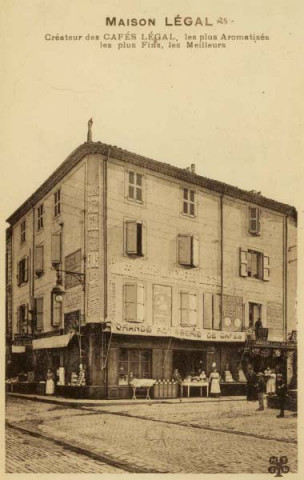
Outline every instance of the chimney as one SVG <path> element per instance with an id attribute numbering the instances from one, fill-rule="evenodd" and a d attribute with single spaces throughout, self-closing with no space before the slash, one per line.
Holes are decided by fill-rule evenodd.
<path id="1" fill-rule="evenodd" d="M 88 122 L 88 129 L 87 138 L 87 142 L 91 143 L 92 141 L 92 126 L 93 122 L 92 117 Z"/>
<path id="2" fill-rule="evenodd" d="M 195 164 L 191 164 L 191 173 L 195 173 Z"/>

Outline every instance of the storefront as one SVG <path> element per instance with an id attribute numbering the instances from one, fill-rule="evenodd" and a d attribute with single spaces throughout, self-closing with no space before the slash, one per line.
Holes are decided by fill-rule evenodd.
<path id="1" fill-rule="evenodd" d="M 225 383 L 229 383 L 229 394 L 239 394 L 239 383 L 244 383 L 239 381 L 239 369 L 242 353 L 239 348 L 241 339 L 245 340 L 243 336 L 238 335 L 236 341 L 226 335 L 225 341 L 204 341 L 166 337 L 158 337 L 135 335 L 112 334 L 108 343 L 107 374 L 107 398 L 130 398 L 129 380 L 133 378 L 148 378 L 153 379 L 157 382 L 172 380 L 173 371 L 177 368 L 182 378 L 196 380 L 202 370 L 209 376 L 215 363 L 222 379 L 223 391 L 227 390 Z M 231 382 L 225 382 L 225 374 L 228 370 L 231 374 Z M 199 395 L 199 391 L 192 390 L 191 395 Z M 244 394 L 244 388 L 241 393 Z"/>

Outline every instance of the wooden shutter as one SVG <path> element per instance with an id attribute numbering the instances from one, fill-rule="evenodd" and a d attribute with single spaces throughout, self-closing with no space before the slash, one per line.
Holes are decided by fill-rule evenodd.
<path id="1" fill-rule="evenodd" d="M 137 288 L 137 322 L 144 322 L 144 314 L 145 306 L 144 289 L 144 285 L 138 283 Z"/>
<path id="2" fill-rule="evenodd" d="M 44 249 L 43 245 L 39 245 L 41 246 L 36 246 L 35 251 L 35 273 L 37 274 L 41 274 L 43 271 L 43 267 L 44 267 L 43 263 Z"/>
<path id="3" fill-rule="evenodd" d="M 20 268 L 20 262 L 18 262 L 17 265 L 17 285 L 19 286 L 21 283 L 21 279 L 20 270 L 21 266 Z"/>
<path id="4" fill-rule="evenodd" d="M 213 296 L 213 328 L 217 330 L 221 329 L 220 328 L 221 316 L 221 302 L 220 295 L 216 294 L 214 295 Z"/>
<path id="5" fill-rule="evenodd" d="M 264 254 L 263 257 L 263 280 L 265 281 L 269 281 L 270 279 L 270 260 L 268 255 L 266 254 Z"/>
<path id="6" fill-rule="evenodd" d="M 37 331 L 41 331 L 43 328 L 43 308 L 44 306 L 43 297 L 39 297 L 41 298 L 36 298 L 36 303 L 35 307 L 36 315 L 36 329 Z"/>
<path id="7" fill-rule="evenodd" d="M 56 234 L 52 234 L 51 243 L 51 261 L 53 266 L 61 263 L 61 233 L 54 233 Z"/>
<path id="8" fill-rule="evenodd" d="M 126 224 L 126 253 L 130 255 L 136 255 L 138 252 L 137 237 L 138 239 L 137 232 L 137 222 L 135 221 L 127 221 Z"/>
<path id="9" fill-rule="evenodd" d="M 197 322 L 197 295 L 193 293 L 189 293 L 189 318 L 188 325 L 191 326 L 196 326 Z"/>
<path id="10" fill-rule="evenodd" d="M 204 293 L 204 298 L 203 307 L 204 311 L 203 326 L 205 329 L 212 329 L 212 294 L 208 293 Z"/>
<path id="11" fill-rule="evenodd" d="M 124 289 L 124 315 L 125 321 L 130 322 L 136 322 L 137 320 L 137 288 L 136 284 L 125 284 Z"/>
<path id="12" fill-rule="evenodd" d="M 247 254 L 248 254 L 247 250 L 240 247 L 240 276 L 247 277 L 248 273 L 247 266 Z"/>
<path id="13" fill-rule="evenodd" d="M 189 324 L 189 294 L 186 292 L 180 292 L 180 301 L 181 321 L 181 326 L 188 326 Z"/>
<path id="14" fill-rule="evenodd" d="M 194 267 L 198 267 L 199 265 L 199 240 L 198 236 L 194 235 L 192 238 L 192 266 Z"/>
<path id="15" fill-rule="evenodd" d="M 179 235 L 178 238 L 178 262 L 180 265 L 191 266 L 192 241 L 192 237 L 189 235 Z"/>
<path id="16" fill-rule="evenodd" d="M 252 234 L 258 235 L 260 232 L 260 213 L 259 208 L 255 207 L 249 207 L 249 232 Z"/>
<path id="17" fill-rule="evenodd" d="M 27 282 L 28 280 L 28 267 L 29 261 L 28 263 L 28 258 L 27 256 L 24 260 L 24 282 Z"/>

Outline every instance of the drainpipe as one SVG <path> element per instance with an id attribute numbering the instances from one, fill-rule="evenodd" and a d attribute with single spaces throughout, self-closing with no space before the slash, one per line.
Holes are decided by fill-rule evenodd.
<path id="1" fill-rule="evenodd" d="M 287 288 L 287 270 L 288 266 L 287 259 L 288 237 L 288 217 L 286 214 L 284 218 L 283 237 L 283 339 L 286 343 L 287 339 L 287 327 L 288 329 L 287 320 L 288 309 L 287 306 L 288 295 Z"/>

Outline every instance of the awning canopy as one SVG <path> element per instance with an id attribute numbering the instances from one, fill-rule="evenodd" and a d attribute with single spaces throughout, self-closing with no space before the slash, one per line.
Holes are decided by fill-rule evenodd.
<path id="1" fill-rule="evenodd" d="M 74 332 L 71 333 L 63 335 L 57 335 L 49 337 L 42 338 L 36 339 L 33 340 L 33 350 L 46 349 L 62 348 L 67 347 L 72 338 L 75 334 Z"/>
<path id="2" fill-rule="evenodd" d="M 26 349 L 26 347 L 22 345 L 12 345 L 12 353 L 25 353 Z"/>

